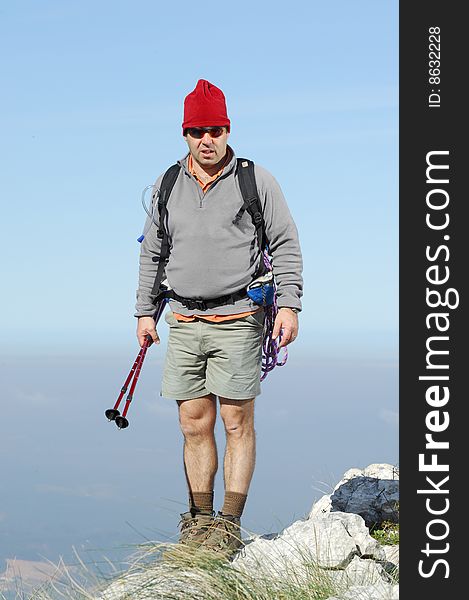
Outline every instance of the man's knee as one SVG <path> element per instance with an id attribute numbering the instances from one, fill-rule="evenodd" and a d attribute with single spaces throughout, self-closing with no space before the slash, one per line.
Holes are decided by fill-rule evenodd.
<path id="1" fill-rule="evenodd" d="M 220 412 L 224 425 L 227 437 L 234 439 L 240 438 L 254 434 L 254 400 L 239 401 L 226 401 L 228 400 L 221 401 Z"/>
<path id="2" fill-rule="evenodd" d="M 191 439 L 202 438 L 213 435 L 216 418 L 216 408 L 214 398 L 210 398 L 196 399 L 179 402 L 179 420 L 181 431 L 186 439 Z"/>

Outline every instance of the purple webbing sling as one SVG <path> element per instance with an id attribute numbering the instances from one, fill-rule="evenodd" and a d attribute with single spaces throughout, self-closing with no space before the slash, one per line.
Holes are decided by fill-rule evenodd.
<path id="1" fill-rule="evenodd" d="M 260 382 L 265 379 L 269 372 L 273 370 L 275 366 L 283 366 L 287 362 L 288 356 L 287 348 L 283 346 L 283 358 L 279 359 L 281 351 L 278 347 L 282 337 L 281 333 L 275 341 L 272 337 L 274 324 L 278 311 L 276 295 L 275 282 L 274 283 L 274 299 L 271 305 L 264 307 L 265 315 L 264 328 L 262 346 L 262 361 Z M 272 270 L 272 266 L 266 251 L 264 251 L 263 256 L 265 266 L 268 270 Z"/>

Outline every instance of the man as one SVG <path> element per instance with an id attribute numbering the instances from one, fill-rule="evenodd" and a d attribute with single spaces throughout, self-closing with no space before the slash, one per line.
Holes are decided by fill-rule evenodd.
<path id="1" fill-rule="evenodd" d="M 178 400 L 180 426 L 184 437 L 184 465 L 189 494 L 189 511 L 182 514 L 180 542 L 196 546 L 200 545 L 231 555 L 242 546 L 240 524 L 255 464 L 254 398 L 260 394 L 260 380 L 264 311 L 245 294 L 246 286 L 256 278 L 263 253 L 256 240 L 256 229 L 247 210 L 239 220 L 234 219 L 243 203 L 236 173 L 236 157 L 228 143 L 230 124 L 223 92 L 207 80 L 199 80 L 195 88 L 184 100 L 183 135 L 190 151 L 179 163 L 181 167 L 167 204 L 167 229 L 172 249 L 164 272 L 174 295 L 165 318 L 170 328 L 161 395 Z M 302 260 L 297 231 L 278 183 L 265 169 L 255 165 L 255 175 L 277 286 L 278 313 L 274 325 L 273 338 L 282 333 L 280 346 L 286 346 L 297 337 L 302 291 Z M 141 245 L 139 283 L 136 308 L 138 320 L 137 336 L 141 346 L 148 334 L 159 344 L 159 339 L 152 316 L 155 312 L 153 287 L 161 249 L 161 240 L 157 234 L 157 222 L 154 215 L 146 224 L 146 235 Z M 213 491 L 218 462 L 214 431 L 217 414 L 217 397 L 226 434 L 226 446 L 224 458 L 224 504 L 216 516 L 213 510 Z M 223 299 L 219 306 L 194 306 L 193 299 Z M 161 175 L 154 188 L 156 198 L 162 181 Z"/>

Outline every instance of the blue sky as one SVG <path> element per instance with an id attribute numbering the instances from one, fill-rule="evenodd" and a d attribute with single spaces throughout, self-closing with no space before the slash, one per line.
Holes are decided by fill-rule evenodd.
<path id="1" fill-rule="evenodd" d="M 180 446 L 174 409 L 158 400 L 159 368 L 166 338 L 165 325 L 161 329 L 163 347 L 152 350 L 141 384 L 142 408 L 134 407 L 135 426 L 125 432 L 110 431 L 103 417 L 136 354 L 134 307 L 140 234 L 145 216 L 140 205 L 140 191 L 187 150 L 181 135 L 183 97 L 204 77 L 224 90 L 232 126 L 230 142 L 236 153 L 253 159 L 272 172 L 281 185 L 298 226 L 304 257 L 305 294 L 298 341 L 292 346 L 288 366 L 268 376 L 258 419 L 266 449 L 272 450 L 276 419 L 290 423 L 284 434 L 286 456 L 277 460 L 289 473 L 294 497 L 280 498 L 261 527 L 269 527 L 274 512 L 287 522 L 296 509 L 301 513 L 313 496 L 312 478 L 322 476 L 333 484 L 348 467 L 397 461 L 398 214 L 398 7 L 397 1 L 296 2 L 290 10 L 281 2 L 199 3 L 17 1 L 0 7 L 1 78 L 0 117 L 2 294 L 0 298 L 1 374 L 9 419 L 0 447 L 9 457 L 8 500 L 0 510 L 0 531 L 20 540 L 21 496 L 29 493 L 43 516 L 30 524 L 38 540 L 43 537 L 45 555 L 69 546 L 80 534 L 66 507 L 90 523 L 89 539 L 111 541 L 108 505 L 121 505 L 120 527 L 132 502 L 128 491 L 142 482 L 143 470 L 127 484 L 115 481 L 116 467 L 106 470 L 106 461 L 132 452 L 138 438 L 148 477 L 156 455 L 164 456 L 166 468 L 158 467 L 158 478 L 165 490 L 153 490 L 155 502 L 143 498 L 137 512 L 174 534 L 173 514 L 153 511 L 163 495 L 179 501 L 185 496 L 178 464 Z M 290 469 L 302 447 L 297 430 L 305 416 L 326 447 L 310 446 L 311 433 L 303 432 L 309 460 L 301 456 L 301 468 Z M 253 500 L 245 518 L 260 525 L 261 501 Z M 60 506 L 70 530 L 53 531 L 53 517 Z M 258 464 L 259 482 L 266 478 L 271 466 L 267 457 Z M 287 409 L 281 404 L 294 390 Z M 47 534 L 59 540 L 47 546 Z M 269 401 L 282 417 L 267 409 Z M 266 497 L 273 480 L 265 480 Z M 1 546 L 0 558 L 11 555 Z M 28 547 L 26 559 L 37 551 Z"/>

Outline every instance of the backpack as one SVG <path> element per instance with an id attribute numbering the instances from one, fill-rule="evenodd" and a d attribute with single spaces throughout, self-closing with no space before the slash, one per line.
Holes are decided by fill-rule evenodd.
<path id="1" fill-rule="evenodd" d="M 172 290 L 167 290 L 163 283 L 164 273 L 170 254 L 170 241 L 166 226 L 168 217 L 167 204 L 181 168 L 177 163 L 170 167 L 163 176 L 160 187 L 158 202 L 159 223 L 157 236 L 161 241 L 161 248 L 156 276 L 151 293 L 155 296 L 154 304 L 158 303 L 162 296 L 177 300 L 190 309 L 204 310 L 232 302 L 246 296 L 246 287 L 232 294 L 209 300 L 182 298 Z M 267 268 L 264 264 L 264 252 L 268 246 L 261 204 L 258 194 L 255 177 L 253 161 L 242 158 L 237 158 L 236 172 L 243 200 L 243 203 L 233 220 L 234 226 L 238 223 L 246 210 L 250 215 L 255 228 L 259 246 L 262 254 L 257 276 L 264 274 Z"/>

